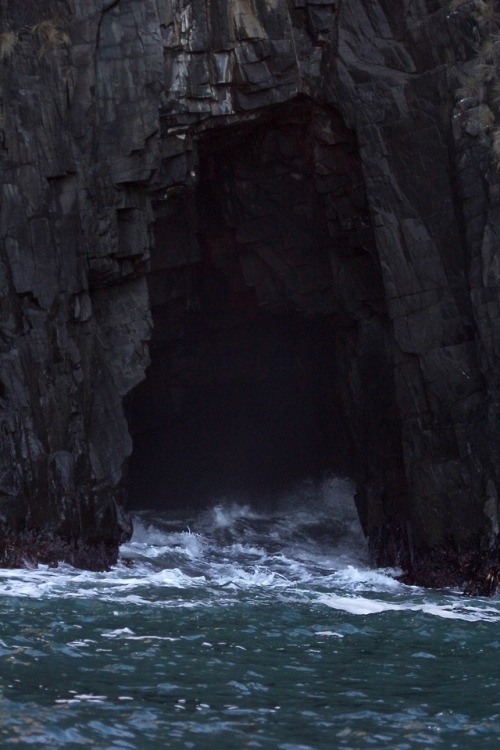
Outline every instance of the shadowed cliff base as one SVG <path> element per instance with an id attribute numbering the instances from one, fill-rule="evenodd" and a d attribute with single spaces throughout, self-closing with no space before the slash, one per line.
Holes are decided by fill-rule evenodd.
<path id="1" fill-rule="evenodd" d="M 10 534 L 3 536 L 0 545 L 0 567 L 10 568 L 25 567 L 29 568 L 41 564 L 56 568 L 61 561 L 78 568 L 97 571 L 107 570 L 117 562 L 118 556 L 117 542 L 113 539 L 108 542 L 100 539 L 92 543 L 86 542 L 81 539 L 65 539 L 58 534 L 52 535 L 46 532 L 27 531 L 16 534 Z"/>
<path id="2" fill-rule="evenodd" d="M 479 552 L 480 546 L 479 542 L 467 550 L 457 550 L 451 542 L 440 551 L 432 550 L 421 553 L 417 561 L 406 570 L 402 575 L 398 576 L 398 580 L 406 584 L 435 588 L 458 587 L 463 589 L 464 596 L 493 596 L 500 593 L 500 568 L 492 563 L 498 556 L 490 553 L 489 558 Z"/>

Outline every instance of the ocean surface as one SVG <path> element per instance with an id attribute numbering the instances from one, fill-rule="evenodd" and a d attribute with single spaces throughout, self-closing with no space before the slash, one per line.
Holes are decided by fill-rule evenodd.
<path id="1" fill-rule="evenodd" d="M 371 570 L 352 501 L 352 488 L 345 480 L 331 479 L 320 484 L 305 483 L 264 513 L 235 498 L 221 498 L 211 507 L 190 517 L 148 511 L 136 514 L 134 537 L 123 549 L 120 563 L 107 573 L 82 572 L 63 565 L 56 569 L 0 570 L 0 747 L 123 749 L 164 748 L 310 750 L 358 749 L 403 750 L 429 747 L 474 749 L 500 746 L 500 599 L 464 598 L 457 590 L 428 591 L 398 583 L 395 570 Z"/>

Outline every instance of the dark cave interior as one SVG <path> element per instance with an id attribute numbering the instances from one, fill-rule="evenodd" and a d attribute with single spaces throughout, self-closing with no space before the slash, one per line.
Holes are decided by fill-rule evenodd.
<path id="1" fill-rule="evenodd" d="M 381 286 L 355 138 L 336 113 L 301 99 L 259 118 L 229 128 L 201 133 L 195 145 L 197 176 L 195 188 L 177 187 L 155 199 L 155 245 L 148 279 L 154 326 L 147 378 L 126 398 L 126 412 L 134 444 L 129 473 L 129 508 L 203 505 L 223 496 L 266 499 L 305 478 L 334 473 L 354 477 L 365 460 L 352 405 L 357 402 L 365 420 L 378 419 L 380 389 L 375 403 L 362 379 L 372 380 L 380 372 Z M 360 390 L 366 405 L 358 403 Z"/>

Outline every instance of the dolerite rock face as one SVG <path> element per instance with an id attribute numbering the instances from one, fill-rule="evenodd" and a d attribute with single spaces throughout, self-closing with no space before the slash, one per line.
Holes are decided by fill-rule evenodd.
<path id="1" fill-rule="evenodd" d="M 131 78 L 146 66 L 142 88 L 131 97 L 113 68 L 120 65 L 118 48 L 110 43 L 106 13 L 100 3 L 82 3 L 78 9 L 65 3 L 20 4 L 2 2 L 2 147 L 0 377 L 1 381 L 0 516 L 2 525 L 1 564 L 18 564 L 24 560 L 54 561 L 61 558 L 86 567 L 104 567 L 116 559 L 118 543 L 130 532 L 130 525 L 118 507 L 123 495 L 124 462 L 132 448 L 121 403 L 123 396 L 144 376 L 150 327 L 145 272 L 149 255 L 149 209 L 144 186 L 151 174 L 154 148 L 139 159 L 137 153 L 158 129 L 157 95 L 147 89 L 162 71 L 161 48 L 139 53 L 129 59 Z M 137 19 L 148 29 L 147 8 L 140 4 Z M 111 90 L 124 87 L 117 98 Z M 125 128 L 112 128 L 119 119 Z M 132 10 L 124 24 L 132 24 Z"/>
<path id="2" fill-rule="evenodd" d="M 274 447 L 301 424 L 304 441 L 286 445 L 296 467 L 346 472 L 357 481 L 357 507 L 376 562 L 403 565 L 410 580 L 430 584 L 455 583 L 498 561 L 499 379 L 496 366 L 498 339 L 498 180 L 481 101 L 454 97 L 473 60 L 480 18 L 443 0 L 349 0 L 55 0 L 30 4 L 1 0 L 0 55 L 2 59 L 0 321 L 0 511 L 3 564 L 64 559 L 82 566 L 104 567 L 115 560 L 119 542 L 131 532 L 123 510 L 132 433 L 151 473 L 171 453 L 174 490 L 182 495 L 183 487 L 174 470 L 183 435 L 204 434 L 214 449 L 200 454 L 200 488 L 214 489 L 211 467 L 224 463 L 223 425 L 215 426 L 207 404 L 222 399 L 229 414 L 249 403 L 246 438 L 263 436 L 255 411 L 268 407 L 265 394 L 287 392 L 302 422 L 289 421 L 284 406 L 270 432 Z M 234 483 L 256 473 L 251 460 Z M 147 447 L 156 434 L 164 457 Z"/>
<path id="3" fill-rule="evenodd" d="M 412 567 L 414 580 L 433 583 L 456 581 L 486 558 L 498 556 L 498 370 L 494 363 L 498 328 L 498 277 L 494 269 L 494 245 L 498 176 L 490 154 L 491 141 L 484 132 L 469 136 L 466 119 L 453 109 L 454 91 L 465 76 L 464 67 L 455 61 L 476 55 L 472 47 L 477 36 L 474 17 L 466 13 L 465 21 L 444 2 L 380 3 L 375 11 L 363 9 L 363 2 L 343 3 L 338 21 L 337 54 L 332 60 L 329 96 L 338 103 L 348 122 L 356 126 L 393 337 L 393 361 L 408 496 L 407 511 L 398 518 L 406 534 L 407 567 Z M 375 526 L 383 529 L 382 508 Z"/>

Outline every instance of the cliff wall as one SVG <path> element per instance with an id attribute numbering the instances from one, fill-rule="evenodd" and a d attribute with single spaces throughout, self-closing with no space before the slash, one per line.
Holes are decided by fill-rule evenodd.
<path id="1" fill-rule="evenodd" d="M 161 425 L 175 424 L 174 433 L 162 437 L 166 452 L 181 434 L 206 434 L 209 443 L 218 445 L 212 416 L 197 430 L 206 399 L 224 391 L 229 413 L 252 397 L 256 412 L 267 404 L 264 393 L 287 391 L 301 416 L 302 443 L 289 443 L 285 452 L 304 461 L 303 471 L 337 469 L 356 478 L 358 510 L 377 563 L 401 563 L 416 580 L 428 583 L 455 582 L 498 558 L 498 270 L 497 266 L 498 178 L 491 150 L 495 114 L 488 106 L 493 76 L 469 86 L 481 39 L 496 22 L 493 3 L 449 3 L 442 0 L 348 0 L 62 0 L 21 7 L 12 0 L 2 0 L 0 40 L 2 109 L 0 367 L 2 562 L 65 559 L 80 565 L 102 567 L 112 562 L 129 526 L 122 509 L 132 446 L 123 405 L 140 454 L 152 455 L 141 435 L 157 435 Z M 277 445 L 300 424 L 287 421 L 285 405 L 269 444 Z M 202 457 L 210 467 L 223 462 L 225 443 Z M 247 437 L 264 434 L 250 414 Z M 455 93 L 468 81 L 468 97 Z"/>

